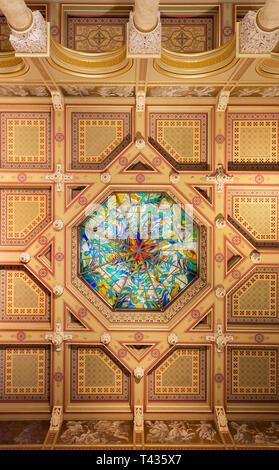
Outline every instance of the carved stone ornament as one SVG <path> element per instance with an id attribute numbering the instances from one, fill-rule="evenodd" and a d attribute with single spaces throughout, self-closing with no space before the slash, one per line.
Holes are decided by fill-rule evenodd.
<path id="1" fill-rule="evenodd" d="M 56 323 L 55 326 L 55 331 L 56 332 L 52 333 L 45 334 L 45 339 L 52 342 L 52 343 L 55 347 L 55 352 L 60 352 L 62 349 L 63 342 L 66 340 L 72 340 L 73 336 L 72 334 L 67 334 L 62 331 L 62 324 L 60 323 Z"/>
<path id="2" fill-rule="evenodd" d="M 127 24 L 127 57 L 130 58 L 159 58 L 161 55 L 161 30 L 160 13 L 158 13 L 158 21 L 156 27 L 152 31 L 148 32 L 141 31 L 137 29 L 134 23 L 134 12 L 130 12 L 129 22 Z"/>
<path id="3" fill-rule="evenodd" d="M 249 11 L 245 16 L 241 22 L 240 39 L 240 53 L 262 54 L 271 52 L 274 48 L 279 40 L 279 28 L 274 31 L 265 31 L 260 28 L 257 23 L 257 16 L 261 10 L 256 11 Z"/>
<path id="4" fill-rule="evenodd" d="M 30 254 L 26 252 L 22 253 L 21 252 L 19 259 L 22 263 L 26 263 L 25 264 L 29 262 L 31 258 Z"/>
<path id="5" fill-rule="evenodd" d="M 226 294 L 226 291 L 224 287 L 220 285 L 215 288 L 215 294 L 217 298 L 224 298 Z"/>
<path id="6" fill-rule="evenodd" d="M 137 432 L 143 431 L 144 427 L 143 407 L 142 405 L 135 405 L 134 410 L 134 431 Z"/>
<path id="7" fill-rule="evenodd" d="M 107 171 L 108 172 L 101 173 L 100 178 L 102 183 L 107 184 L 111 181 L 111 174 Z"/>
<path id="8" fill-rule="evenodd" d="M 52 100 L 53 106 L 55 111 L 63 111 L 64 109 L 64 98 L 61 92 L 57 91 L 51 91 Z"/>
<path id="9" fill-rule="evenodd" d="M 64 290 L 63 286 L 59 285 L 57 285 L 53 287 L 53 292 L 56 297 L 58 297 L 62 295 Z"/>
<path id="10" fill-rule="evenodd" d="M 222 90 L 219 95 L 218 97 L 217 112 L 225 112 L 229 101 L 230 91 Z"/>
<path id="11" fill-rule="evenodd" d="M 64 224 L 62 220 L 60 219 L 56 219 L 53 223 L 52 225 L 54 229 L 54 230 L 59 231 L 60 231 L 64 228 Z"/>
<path id="12" fill-rule="evenodd" d="M 217 325 L 217 332 L 213 335 L 209 335 L 205 337 L 206 341 L 211 341 L 215 343 L 216 345 L 217 352 L 220 353 L 224 351 L 224 348 L 228 342 L 232 342 L 234 338 L 233 337 L 232 335 L 224 335 L 222 325 L 218 324 L 220 325 Z"/>
<path id="13" fill-rule="evenodd" d="M 178 336 L 174 333 L 170 333 L 168 336 L 167 341 L 168 339 L 168 343 L 170 346 L 174 346 L 178 341 Z"/>
<path id="14" fill-rule="evenodd" d="M 68 182 L 73 180 L 73 175 L 65 174 L 64 175 L 63 166 L 61 163 L 57 163 L 56 168 L 56 172 L 53 174 L 46 175 L 45 178 L 48 181 L 54 182 L 55 184 L 55 188 L 57 192 L 63 192 L 64 190 L 64 182 Z"/>
<path id="15" fill-rule="evenodd" d="M 223 193 L 224 189 L 224 184 L 226 183 L 230 183 L 234 181 L 234 176 L 232 175 L 227 175 L 223 166 L 220 162 L 217 166 L 216 171 L 214 175 L 207 175 L 205 179 L 206 179 L 206 182 L 214 182 L 217 186 L 217 192 L 219 193 Z"/>
<path id="16" fill-rule="evenodd" d="M 138 91 L 136 94 L 136 112 L 144 112 L 145 108 L 145 93 L 142 91 Z"/>
<path id="17" fill-rule="evenodd" d="M 144 139 L 143 138 L 139 138 L 135 141 L 135 145 L 137 149 L 142 149 L 144 148 L 146 144 Z"/>
<path id="18" fill-rule="evenodd" d="M 171 172 L 169 176 L 170 182 L 173 184 L 177 184 L 180 180 L 180 174 L 176 172 Z"/>
<path id="19" fill-rule="evenodd" d="M 253 263 L 256 264 L 261 262 L 261 254 L 259 252 L 255 251 L 254 251 L 250 254 L 250 258 Z"/>
<path id="20" fill-rule="evenodd" d="M 47 50 L 47 33 L 46 24 L 45 20 L 40 12 L 36 10 L 37 11 L 32 12 L 33 20 L 31 26 L 27 30 L 23 31 L 19 31 L 15 30 L 10 26 L 11 32 L 9 39 L 12 46 L 16 52 L 29 53 L 45 53 Z"/>
<path id="21" fill-rule="evenodd" d="M 59 431 L 63 421 L 63 417 L 62 406 L 54 406 L 52 412 L 52 414 L 50 424 L 50 431 L 55 431 L 55 432 Z"/>
<path id="22" fill-rule="evenodd" d="M 111 341 L 111 336 L 108 332 L 104 332 L 101 336 L 100 339 L 101 343 L 106 344 L 104 345 L 108 345 Z"/>
<path id="23" fill-rule="evenodd" d="M 135 378 L 139 380 L 143 378 L 142 377 L 144 376 L 144 369 L 142 367 L 138 366 L 134 369 L 134 374 Z"/>
<path id="24" fill-rule="evenodd" d="M 226 222 L 223 216 L 222 215 L 218 215 L 215 220 L 215 226 L 220 229 L 224 229 L 226 225 Z"/>
<path id="25" fill-rule="evenodd" d="M 218 430 L 221 432 L 229 432 L 228 427 L 228 423 L 224 408 L 223 406 L 215 406 L 215 413 Z"/>

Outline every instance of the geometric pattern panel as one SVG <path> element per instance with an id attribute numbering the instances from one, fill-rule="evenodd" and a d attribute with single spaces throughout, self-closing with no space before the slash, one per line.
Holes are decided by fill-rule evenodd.
<path id="1" fill-rule="evenodd" d="M 175 420 L 161 420 L 151 421 L 147 420 L 144 427 L 145 433 L 145 443 L 164 444 L 170 444 L 174 445 L 181 444 L 216 444 L 221 443 L 220 437 L 217 431 L 215 423 L 212 421 L 197 421 Z"/>
<path id="2" fill-rule="evenodd" d="M 229 164 L 228 166 L 229 170 L 251 170 L 268 169 L 279 170 L 279 149 L 278 145 L 279 127 L 279 114 L 269 113 L 260 114 L 246 113 L 228 113 L 228 136 L 227 145 Z"/>
<path id="3" fill-rule="evenodd" d="M 79 51 L 92 53 L 113 51 L 119 48 L 124 44 L 126 37 L 126 26 L 128 17 L 111 17 L 107 16 L 101 17 L 88 17 L 68 16 L 67 35 L 67 47 Z"/>
<path id="4" fill-rule="evenodd" d="M 150 131 L 149 141 L 155 149 L 159 152 L 178 170 L 184 170 L 191 169 L 203 170 L 207 169 L 208 155 L 208 145 L 207 141 L 208 133 L 208 113 L 149 113 Z"/>
<path id="5" fill-rule="evenodd" d="M 196 347 L 194 348 L 179 348 L 165 358 L 148 376 L 148 387 L 149 401 L 202 401 L 206 400 L 206 372 L 207 368 L 206 363 L 207 349 L 204 347 Z"/>
<path id="6" fill-rule="evenodd" d="M 125 444 L 132 443 L 133 435 L 133 421 L 105 420 L 75 421 L 64 421 L 60 433 L 57 443 L 67 445 L 76 444 L 83 445 L 110 444 L 108 445 L 117 444 Z"/>
<path id="7" fill-rule="evenodd" d="M 161 17 L 162 27 L 162 47 L 170 51 L 181 53 L 195 53 L 204 52 L 208 50 L 214 49 L 214 16 L 200 17 Z"/>
<path id="8" fill-rule="evenodd" d="M 49 427 L 49 420 L 39 421 L 19 421 L 0 421 L 0 445 L 5 445 L 10 444 L 15 445 L 42 444 L 47 434 Z"/>
<path id="9" fill-rule="evenodd" d="M 247 276 L 228 294 L 227 303 L 227 317 L 229 323 L 261 323 L 270 324 L 279 323 L 278 295 L 279 291 L 279 267 L 261 267 L 256 268 Z"/>
<path id="10" fill-rule="evenodd" d="M 276 246 L 278 245 L 279 232 L 278 201 L 279 192 L 272 190 L 239 190 L 227 189 L 227 199 L 228 219 L 232 225 L 250 241 L 255 247 Z"/>
<path id="11" fill-rule="evenodd" d="M 93 347 L 71 346 L 71 367 L 72 371 L 71 398 L 74 401 L 115 401 L 129 401 L 130 380 L 129 375 L 123 368 L 118 361 L 103 351 L 102 348 Z"/>
<path id="12" fill-rule="evenodd" d="M 274 446 L 278 449 L 279 435 L 279 421 L 252 421 L 229 421 L 229 428 L 235 444 L 242 445 Z"/>
<path id="13" fill-rule="evenodd" d="M 0 346 L 0 401 L 48 401 L 50 392 L 49 388 L 50 376 L 50 348 L 45 346 L 17 346 L 12 345 L 8 346 Z"/>
<path id="14" fill-rule="evenodd" d="M 229 347 L 227 353 L 227 402 L 240 401 L 279 401 L 278 374 L 279 367 L 278 356 L 278 348 L 239 348 Z"/>
<path id="15" fill-rule="evenodd" d="M 97 52 L 104 52 L 116 50 L 124 44 L 126 40 L 126 25 L 128 20 L 128 16 L 103 16 L 92 16 L 88 17 L 76 16 L 67 16 L 67 47 L 78 51 L 94 53 Z M 192 53 L 199 52 L 203 52 L 214 48 L 214 16 L 200 17 L 169 17 L 161 17 L 162 27 L 162 47 L 174 52 Z"/>
<path id="16" fill-rule="evenodd" d="M 40 322 L 50 320 L 51 306 L 51 294 L 37 279 L 22 266 L 0 266 L 0 321 L 11 321 L 9 322 L 24 321 Z"/>
<path id="17" fill-rule="evenodd" d="M 71 169 L 90 169 L 99 170 L 104 168 L 131 142 L 131 116 L 129 112 L 115 113 L 71 112 L 71 133 L 72 137 L 71 144 Z"/>
<path id="18" fill-rule="evenodd" d="M 0 241 L 0 245 L 24 245 L 30 242 L 51 220 L 51 189 L 6 189 L 2 188 L 0 191 L 0 210 L 1 214 Z"/>
<path id="19" fill-rule="evenodd" d="M 1 168 L 8 169 L 19 169 L 23 168 L 30 169 L 51 169 L 51 112 L 0 112 L 0 118 L 1 160 Z"/>

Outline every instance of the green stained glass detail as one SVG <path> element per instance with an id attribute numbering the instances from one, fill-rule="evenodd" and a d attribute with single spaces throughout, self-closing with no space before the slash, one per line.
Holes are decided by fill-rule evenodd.
<path id="1" fill-rule="evenodd" d="M 108 303 L 113 309 L 139 309 L 162 310 L 198 277 L 198 229 L 189 212 L 184 210 L 176 204 L 164 193 L 116 193 L 109 198 L 101 205 L 92 209 L 90 215 L 80 227 L 80 275 L 104 301 Z"/>

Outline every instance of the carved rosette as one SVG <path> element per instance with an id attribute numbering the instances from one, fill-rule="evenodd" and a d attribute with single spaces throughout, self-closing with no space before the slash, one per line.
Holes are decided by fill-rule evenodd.
<path id="1" fill-rule="evenodd" d="M 170 181 L 172 184 L 176 184 L 179 183 L 180 179 L 180 175 L 176 172 L 171 172 L 169 176 Z"/>
<path id="2" fill-rule="evenodd" d="M 53 223 L 52 225 L 54 229 L 54 230 L 59 231 L 60 231 L 64 228 L 64 224 L 62 220 L 60 219 L 56 219 Z"/>
<path id="3" fill-rule="evenodd" d="M 215 226 L 220 229 L 224 229 L 226 225 L 226 222 L 223 216 L 221 215 L 220 215 L 216 217 L 215 222 Z"/>
<path id="4" fill-rule="evenodd" d="M 53 287 L 53 292 L 56 297 L 58 297 L 62 295 L 64 290 L 63 286 L 59 285 L 57 285 Z"/>
<path id="5" fill-rule="evenodd" d="M 135 141 L 135 145 L 137 149 L 142 149 L 144 148 L 146 144 L 144 139 L 143 138 L 139 138 Z"/>
<path id="6" fill-rule="evenodd" d="M 279 27 L 274 31 L 265 31 L 259 27 L 257 20 L 258 15 L 261 10 L 257 11 L 249 11 L 245 16 L 241 22 L 240 41 L 240 53 L 262 54 L 271 52 L 274 48 L 279 40 Z"/>
<path id="7" fill-rule="evenodd" d="M 111 174 L 107 171 L 108 172 L 101 173 L 100 178 L 102 183 L 107 184 L 111 181 Z"/>
<path id="8" fill-rule="evenodd" d="M 261 254 L 259 252 L 255 251 L 254 251 L 250 254 L 250 258 L 253 263 L 256 264 L 261 262 Z"/>
<path id="9" fill-rule="evenodd" d="M 168 343 L 170 346 L 174 346 L 178 341 L 178 336 L 174 333 L 170 333 L 168 336 L 167 341 L 168 339 Z"/>
<path id="10" fill-rule="evenodd" d="M 158 21 L 156 27 L 152 31 L 148 32 L 141 31 L 137 29 L 134 23 L 134 12 L 130 12 L 129 22 L 127 24 L 127 57 L 130 58 L 140 57 L 143 58 L 151 58 L 149 57 L 158 58 L 161 56 L 161 30 L 160 13 L 158 13 Z"/>
<path id="11" fill-rule="evenodd" d="M 30 254 L 26 252 L 22 253 L 21 252 L 19 259 L 21 262 L 25 264 L 29 262 L 31 258 Z"/>
<path id="12" fill-rule="evenodd" d="M 144 375 L 144 369 L 141 367 L 139 366 L 135 368 L 133 372 L 134 372 L 134 375 L 137 380 L 143 379 L 142 378 Z"/>
<path id="13" fill-rule="evenodd" d="M 108 332 L 104 332 L 101 336 L 100 338 L 100 342 L 104 344 L 104 345 L 108 345 L 111 341 L 111 336 Z"/>
<path id="14" fill-rule="evenodd" d="M 42 15 L 39 11 L 32 12 L 33 19 L 32 23 L 30 27 L 24 31 L 18 31 L 10 27 L 11 31 L 11 34 L 9 39 L 13 48 L 14 48 L 16 52 L 29 53 L 45 53 L 47 50 L 47 37 L 46 24 L 45 20 Z"/>
<path id="15" fill-rule="evenodd" d="M 216 297 L 221 299 L 225 297 L 226 293 L 226 291 L 224 287 L 220 285 L 215 288 L 215 293 Z"/>

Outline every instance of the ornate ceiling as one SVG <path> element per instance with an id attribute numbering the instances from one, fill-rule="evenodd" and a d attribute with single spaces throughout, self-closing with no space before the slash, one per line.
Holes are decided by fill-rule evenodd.
<path id="1" fill-rule="evenodd" d="M 0 449 L 31 448 L 202 449 L 279 448 L 279 332 L 278 328 L 279 214 L 278 170 L 279 166 L 279 110 L 278 53 L 274 52 L 272 58 L 236 56 L 235 24 L 249 9 L 256 10 L 260 5 L 249 2 L 193 4 L 161 2 L 163 52 L 160 59 L 126 59 L 126 23 L 134 2 L 115 2 L 107 3 L 42 2 L 36 4 L 51 24 L 51 57 L 16 57 L 8 41 L 8 29 L 4 17 L 0 17 L 0 208 L 1 220 L 0 235 Z M 186 287 L 170 294 L 173 299 L 163 308 L 128 308 L 112 308 L 106 300 L 107 285 L 99 283 L 98 292 L 80 276 L 80 245 L 83 225 L 95 204 L 104 204 L 112 194 L 164 194 L 177 205 L 192 205 L 194 225 L 197 229 L 197 278 Z M 217 110 L 221 91 L 230 92 L 228 104 L 223 111 Z M 146 246 L 132 250 L 145 264 L 150 252 Z M 107 249 L 113 255 L 120 255 L 116 242 Z M 136 97 L 139 91 L 146 97 L 143 107 Z M 59 106 L 53 105 L 52 94 L 59 93 Z"/>

